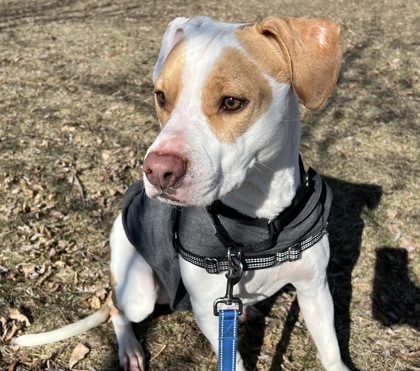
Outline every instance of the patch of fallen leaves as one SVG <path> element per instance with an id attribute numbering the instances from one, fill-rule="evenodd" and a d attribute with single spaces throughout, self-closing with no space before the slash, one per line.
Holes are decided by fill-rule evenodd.
<path id="1" fill-rule="evenodd" d="M 90 351 L 90 349 L 80 342 L 74 349 L 69 359 L 69 368 L 72 369 L 79 361 L 83 360 Z"/>
<path id="2" fill-rule="evenodd" d="M 16 308 L 10 308 L 7 314 L 0 313 L 0 339 L 7 345 L 20 329 L 23 326 L 27 327 L 32 326 L 28 318 Z"/>

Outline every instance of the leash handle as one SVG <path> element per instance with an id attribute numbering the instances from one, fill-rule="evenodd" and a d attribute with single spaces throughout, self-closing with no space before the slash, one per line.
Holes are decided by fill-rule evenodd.
<path id="1" fill-rule="evenodd" d="M 237 348 L 239 311 L 237 309 L 219 310 L 219 341 L 218 364 L 218 371 L 236 371 L 236 358 Z"/>

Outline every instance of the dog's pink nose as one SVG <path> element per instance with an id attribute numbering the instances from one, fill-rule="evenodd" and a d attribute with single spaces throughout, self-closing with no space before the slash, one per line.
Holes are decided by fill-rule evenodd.
<path id="1" fill-rule="evenodd" d="M 147 178 L 151 184 L 163 190 L 174 186 L 178 181 L 186 172 L 186 162 L 177 156 L 169 154 L 163 154 L 161 155 L 155 152 L 151 152 L 146 158 L 143 165 L 143 170 L 145 173 Z"/>

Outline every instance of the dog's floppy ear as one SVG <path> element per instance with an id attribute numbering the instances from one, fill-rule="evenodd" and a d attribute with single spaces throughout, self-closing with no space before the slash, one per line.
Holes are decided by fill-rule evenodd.
<path id="1" fill-rule="evenodd" d="M 154 68 L 153 75 L 153 83 L 155 83 L 160 73 L 163 64 L 170 52 L 181 39 L 184 35 L 184 31 L 181 26 L 187 22 L 189 18 L 182 17 L 178 17 L 169 23 L 166 31 L 163 38 L 162 44 L 157 61 Z"/>
<path id="2" fill-rule="evenodd" d="M 283 18 L 267 17 L 257 27 L 258 31 L 265 36 L 281 50 L 285 57 L 288 64 L 292 86 L 299 99 L 308 109 L 315 110 L 321 108 L 330 94 L 337 80 L 341 62 L 341 42 L 339 36 L 340 29 L 338 25 L 327 20 L 317 20 L 293 18 Z"/>

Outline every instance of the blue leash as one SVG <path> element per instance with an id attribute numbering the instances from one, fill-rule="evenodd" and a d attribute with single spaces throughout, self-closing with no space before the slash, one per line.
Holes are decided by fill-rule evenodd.
<path id="1" fill-rule="evenodd" d="M 234 371 L 236 368 L 236 358 L 238 334 L 238 324 L 239 310 L 235 309 L 230 309 L 226 310 L 219 310 L 219 350 L 218 367 L 218 371 Z"/>
<path id="2" fill-rule="evenodd" d="M 243 306 L 241 301 L 238 297 L 233 297 L 233 286 L 238 283 L 242 276 L 243 272 L 243 266 L 239 258 L 231 254 L 230 249 L 228 249 L 228 258 L 230 266 L 229 272 L 226 274 L 227 282 L 226 292 L 225 296 L 215 300 L 214 305 L 214 315 L 219 316 L 219 332 L 218 355 L 218 371 L 236 371 L 236 360 L 238 333 L 239 316 L 242 312 Z M 218 309 L 219 304 L 223 304 L 227 306 L 231 306 L 234 304 L 238 307 L 235 309 Z"/>

